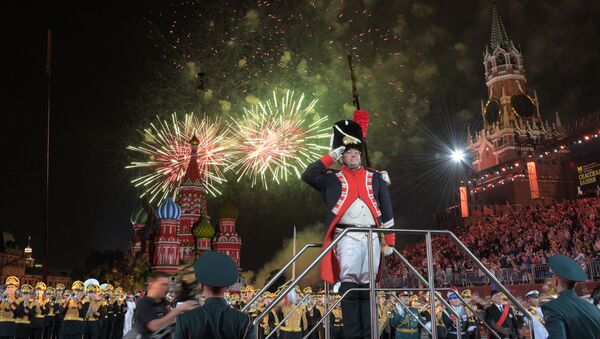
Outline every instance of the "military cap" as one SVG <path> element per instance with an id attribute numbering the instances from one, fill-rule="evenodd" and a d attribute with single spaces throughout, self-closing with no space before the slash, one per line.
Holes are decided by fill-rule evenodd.
<path id="1" fill-rule="evenodd" d="M 418 296 L 416 295 L 411 295 L 410 297 L 410 301 L 413 302 L 417 302 L 418 300 Z"/>
<path id="2" fill-rule="evenodd" d="M 59 291 L 64 291 L 65 289 L 65 285 L 61 283 L 58 283 L 55 288 L 57 291 L 61 290 Z"/>
<path id="3" fill-rule="evenodd" d="M 97 292 L 99 291 L 99 287 L 98 285 L 90 284 L 87 286 L 86 287 L 85 292 Z"/>
<path id="4" fill-rule="evenodd" d="M 18 288 L 20 285 L 20 280 L 15 276 L 11 276 L 7 277 L 5 285 L 12 285 Z"/>
<path id="5" fill-rule="evenodd" d="M 540 294 L 538 290 L 532 290 L 528 292 L 527 291 L 526 296 L 528 298 L 538 298 Z"/>
<path id="6" fill-rule="evenodd" d="M 471 297 L 472 295 L 472 291 L 470 289 L 466 289 L 462 291 L 461 294 L 464 297 Z"/>
<path id="7" fill-rule="evenodd" d="M 447 295 L 447 299 L 450 300 L 455 299 L 459 299 L 457 292 L 453 291 L 449 291 Z"/>
<path id="8" fill-rule="evenodd" d="M 33 287 L 31 285 L 27 284 L 23 284 L 21 287 L 20 292 L 24 294 L 31 294 L 33 291 Z"/>
<path id="9" fill-rule="evenodd" d="M 361 126 L 356 122 L 352 120 L 342 120 L 335 123 L 333 127 L 333 135 L 331 141 L 331 149 L 335 149 L 341 146 L 345 146 L 345 152 L 351 148 L 357 149 L 362 152 L 363 150 L 363 132 Z"/>
<path id="10" fill-rule="evenodd" d="M 73 282 L 71 290 L 72 289 L 74 291 L 82 291 L 84 289 L 84 285 L 82 281 L 77 280 Z"/>
<path id="11" fill-rule="evenodd" d="M 234 284 L 238 278 L 238 270 L 236 265 L 229 255 L 214 251 L 210 251 L 205 253 L 199 258 L 194 266 L 194 270 L 197 281 L 201 284 L 216 287 L 228 287 Z"/>
<path id="12" fill-rule="evenodd" d="M 569 281 L 576 282 L 584 281 L 588 278 L 586 274 L 576 261 L 571 258 L 561 254 L 558 254 L 553 256 L 548 259 L 548 263 L 550 268 L 553 273 L 562 278 Z"/>
<path id="13" fill-rule="evenodd" d="M 47 288 L 46 293 L 49 295 L 54 295 L 55 293 L 55 288 L 54 288 L 50 286 L 48 287 Z"/>
<path id="14" fill-rule="evenodd" d="M 38 282 L 37 284 L 36 282 L 35 288 L 36 290 L 40 289 L 38 290 L 46 291 L 47 287 L 45 283 L 43 282 Z"/>
<path id="15" fill-rule="evenodd" d="M 401 291 L 399 294 L 399 296 L 411 296 L 411 292 L 407 291 Z"/>
<path id="16" fill-rule="evenodd" d="M 304 294 L 312 294 L 312 288 L 309 286 L 308 286 L 304 288 L 303 291 Z"/>
<path id="17" fill-rule="evenodd" d="M 118 295 L 122 295 L 124 292 L 122 287 L 117 287 L 114 291 L 115 294 Z"/>
<path id="18" fill-rule="evenodd" d="M 64 289 L 63 295 L 71 295 L 73 292 L 71 290 L 67 289 L 65 291 Z"/>

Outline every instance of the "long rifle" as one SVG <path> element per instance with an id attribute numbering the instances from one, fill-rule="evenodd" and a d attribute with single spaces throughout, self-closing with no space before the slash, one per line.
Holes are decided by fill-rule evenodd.
<path id="1" fill-rule="evenodd" d="M 351 78 L 352 85 L 352 89 L 353 105 L 355 106 L 356 110 L 360 110 L 360 104 L 359 97 L 356 85 L 356 79 L 352 63 L 352 55 L 348 53 L 348 61 Z M 363 138 L 363 146 L 366 164 L 366 167 L 369 168 L 370 166 L 370 162 L 367 147 L 366 136 L 366 132 Z"/>

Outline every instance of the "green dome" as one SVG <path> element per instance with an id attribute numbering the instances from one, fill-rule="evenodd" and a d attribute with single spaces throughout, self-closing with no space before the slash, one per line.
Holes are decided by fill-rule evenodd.
<path id="1" fill-rule="evenodd" d="M 140 206 L 132 213 L 130 217 L 130 221 L 132 225 L 140 224 L 144 224 L 148 221 L 148 216 L 144 208 Z"/>
<path id="2" fill-rule="evenodd" d="M 239 211 L 238 209 L 230 198 L 226 198 L 219 210 L 219 218 L 221 219 L 228 218 L 233 219 L 237 219 L 238 217 Z"/>
<path id="3" fill-rule="evenodd" d="M 206 218 L 201 218 L 203 219 L 192 228 L 192 233 L 195 238 L 206 238 L 211 239 L 213 238 L 215 234 L 215 230 L 214 228 Z"/>

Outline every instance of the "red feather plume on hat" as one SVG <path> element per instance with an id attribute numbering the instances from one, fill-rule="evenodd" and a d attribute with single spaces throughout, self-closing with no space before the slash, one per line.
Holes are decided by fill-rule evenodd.
<path id="1" fill-rule="evenodd" d="M 356 110 L 353 115 L 353 120 L 360 126 L 362 130 L 363 138 L 365 138 L 367 133 L 367 130 L 369 122 L 369 114 L 367 111 L 361 110 Z"/>

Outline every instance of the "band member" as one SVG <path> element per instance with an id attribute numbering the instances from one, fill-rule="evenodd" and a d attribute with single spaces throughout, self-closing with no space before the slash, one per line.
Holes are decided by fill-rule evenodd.
<path id="1" fill-rule="evenodd" d="M 550 283 L 558 294 L 557 298 L 546 303 L 542 307 L 546 327 L 550 338 L 600 338 L 600 310 L 590 303 L 578 297 L 574 289 L 577 282 L 586 281 L 587 275 L 576 261 L 567 256 L 558 254 L 549 258 L 548 263 L 553 276 Z"/>
<path id="2" fill-rule="evenodd" d="M 411 305 L 411 294 L 406 291 L 402 291 L 400 294 L 401 303 L 397 303 L 395 306 L 395 313 L 392 318 L 390 323 L 395 329 L 395 339 L 420 339 L 419 327 L 420 327 L 419 321 L 425 324 L 426 320 L 419 312 L 419 310 Z"/>
<path id="3" fill-rule="evenodd" d="M 65 289 L 65 285 L 61 283 L 57 283 L 55 289 L 55 303 L 54 328 L 52 338 L 59 338 L 61 333 L 63 317 L 64 317 L 64 303 L 65 299 L 64 295 Z"/>
<path id="4" fill-rule="evenodd" d="M 58 309 L 56 301 L 55 293 L 55 288 L 49 286 L 46 290 L 47 303 L 46 304 L 46 312 L 44 326 L 44 339 L 53 339 L 57 337 L 53 337 L 55 324 L 55 319 Z"/>
<path id="5" fill-rule="evenodd" d="M 15 338 L 30 338 L 31 336 L 30 320 L 32 315 L 33 299 L 32 295 L 33 291 L 33 287 L 28 284 L 22 284 L 20 291 L 20 296 L 17 300 L 17 306 L 14 311 L 15 317 L 16 331 Z"/>
<path id="6" fill-rule="evenodd" d="M 307 329 L 308 321 L 303 307 L 295 307 L 301 301 L 301 291 L 297 285 L 294 290 L 290 291 L 286 298 L 284 299 L 284 303 L 278 310 L 278 318 L 282 321 L 286 316 L 290 315 L 284 322 L 279 329 L 279 338 L 284 339 L 291 339 L 302 338 Z"/>
<path id="7" fill-rule="evenodd" d="M 308 166 L 302 175 L 302 179 L 321 194 L 327 209 L 326 223 L 328 227 L 323 244 L 323 248 L 328 247 L 332 240 L 348 227 L 374 228 L 379 227 L 388 228 L 394 226 L 392 207 L 387 183 L 382 173 L 361 167 L 365 131 L 353 120 L 341 120 L 333 126 L 332 151 Z M 370 240 L 367 233 L 352 232 L 347 234 L 339 240 L 333 254 L 329 251 L 321 262 L 321 278 L 332 285 L 337 281 L 342 282 L 338 293 L 343 294 L 351 288 L 369 287 L 370 279 L 368 245 L 371 241 L 373 250 L 372 255 L 374 273 L 377 275 L 380 261 L 380 246 L 379 237 L 375 233 Z M 370 336 L 370 304 L 368 291 L 351 291 L 341 300 L 345 335 L 349 338 Z M 385 246 L 395 246 L 395 233 L 385 234 Z M 332 170 L 331 167 L 337 160 L 343 164 L 340 170 Z M 357 111 L 354 115 L 368 115 L 365 111 Z M 391 254 L 391 248 L 385 248 L 386 254 Z"/>
<path id="8" fill-rule="evenodd" d="M 99 339 L 100 328 L 98 322 L 101 316 L 102 299 L 98 298 L 99 286 L 99 282 L 95 279 L 91 278 L 84 282 L 84 287 L 86 295 L 82 302 L 82 312 L 84 315 L 85 326 L 84 327 L 84 339 Z"/>
<path id="9" fill-rule="evenodd" d="M 20 285 L 20 282 L 18 278 L 14 276 L 9 276 L 6 280 L 5 285 L 5 289 L 2 295 L 2 299 L 0 301 L 0 338 L 5 339 L 12 339 L 16 333 L 15 316 L 14 312 L 17 307 L 17 297 L 16 292 Z"/>
<path id="10" fill-rule="evenodd" d="M 127 313 L 128 307 L 126 300 L 125 294 L 122 287 L 117 287 L 114 291 L 114 301 L 113 305 L 114 315 L 114 325 L 112 331 L 112 338 L 117 339 L 122 338 L 124 332 L 125 314 Z"/>
<path id="11" fill-rule="evenodd" d="M 72 285 L 72 291 L 68 290 L 65 290 L 65 299 L 62 306 L 64 314 L 63 317 L 61 339 L 81 339 L 84 332 L 84 322 L 85 314 L 82 309 L 83 290 L 84 288 L 83 282 L 79 281 L 75 281 Z"/>
<path id="12" fill-rule="evenodd" d="M 307 331 L 309 331 L 318 323 L 322 316 L 320 310 L 316 307 L 317 303 L 317 299 L 312 293 L 312 287 L 305 287 L 302 291 L 304 295 L 308 295 L 307 300 L 305 305 L 305 309 L 306 317 L 308 321 L 307 327 Z M 320 330 L 322 327 L 322 323 L 319 328 L 315 329 L 309 338 L 314 339 L 322 339 Z"/>
<path id="13" fill-rule="evenodd" d="M 344 330 L 343 313 L 339 302 L 332 311 L 330 318 L 330 326 L 331 336 L 336 339 L 344 339 Z M 339 300 L 340 297 L 337 293 L 335 296 L 335 301 Z"/>
<path id="14" fill-rule="evenodd" d="M 495 290 L 492 293 L 492 303 L 486 310 L 486 322 L 495 330 L 497 334 L 503 338 L 515 339 L 518 338 L 518 330 L 519 326 L 518 321 L 510 306 L 508 305 L 506 297 L 502 292 Z"/>
<path id="15" fill-rule="evenodd" d="M 38 282 L 35 286 L 35 295 L 31 307 L 31 316 L 30 323 L 31 335 L 32 339 L 42 339 L 44 334 L 45 322 L 45 316 L 48 310 L 46 309 L 48 301 L 45 296 L 45 292 L 47 288 L 46 284 L 42 282 Z"/>
<path id="16" fill-rule="evenodd" d="M 484 315 L 482 310 L 478 304 L 472 302 L 472 292 L 470 289 L 466 289 L 461 292 L 461 295 L 465 301 L 470 307 L 465 306 L 465 310 L 467 314 L 468 320 L 474 327 L 474 330 L 468 333 L 468 339 L 480 339 L 481 335 L 479 325 L 480 320 L 479 320 L 474 312 L 478 312 L 482 319 L 484 319 Z"/>

